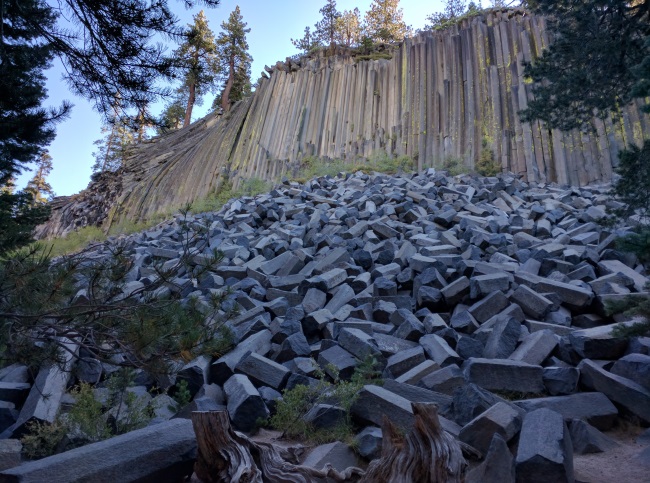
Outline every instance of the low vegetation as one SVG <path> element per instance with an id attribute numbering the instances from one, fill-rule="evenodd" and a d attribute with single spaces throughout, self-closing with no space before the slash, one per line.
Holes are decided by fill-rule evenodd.
<path id="1" fill-rule="evenodd" d="M 204 198 L 195 201 L 191 206 L 192 213 L 199 213 L 217 211 L 230 200 L 234 198 L 238 198 L 244 196 L 253 196 L 267 192 L 272 188 L 272 183 L 259 178 L 253 177 L 253 178 L 242 180 L 236 189 L 231 181 L 225 182 L 216 192 L 211 194 Z"/>
<path id="2" fill-rule="evenodd" d="M 284 437 L 295 438 L 315 444 L 321 444 L 334 441 L 343 441 L 354 446 L 353 438 L 354 434 L 351 418 L 351 408 L 365 384 L 381 384 L 380 375 L 376 370 L 377 362 L 373 357 L 368 357 L 357 367 L 349 380 L 340 379 L 337 369 L 329 365 L 326 372 L 334 377 L 328 377 L 323 370 L 317 372 L 318 383 L 313 385 L 299 385 L 292 389 L 283 391 L 282 399 L 278 400 L 275 414 L 267 421 L 262 423 L 283 432 Z M 337 426 L 328 428 L 316 428 L 304 419 L 305 415 L 317 404 L 328 404 L 342 409 L 345 416 Z"/>
<path id="3" fill-rule="evenodd" d="M 415 163 L 413 159 L 407 156 L 392 157 L 383 151 L 373 155 L 367 160 L 360 159 L 352 162 L 347 162 L 340 159 L 329 160 L 315 157 L 308 157 L 304 158 L 298 171 L 292 179 L 297 182 L 304 183 L 310 179 L 326 176 L 335 176 L 343 172 L 354 172 L 361 171 L 365 173 L 377 172 L 387 174 L 396 174 L 400 172 L 410 172 L 415 170 Z"/>
<path id="4" fill-rule="evenodd" d="M 29 424 L 29 432 L 21 438 L 24 456 L 29 459 L 39 459 L 90 443 L 96 442 L 146 426 L 153 418 L 153 410 L 147 398 L 129 390 L 133 385 L 134 372 L 127 369 L 120 369 L 106 381 L 107 396 L 104 402 L 100 401 L 91 385 L 83 383 L 72 389 L 71 394 L 76 402 L 67 413 L 60 414 L 52 424 L 36 421 Z"/>
<path id="5" fill-rule="evenodd" d="M 463 160 L 458 157 L 450 156 L 446 158 L 441 162 L 433 164 L 435 168 L 440 170 L 445 171 L 451 176 L 456 176 L 467 172 L 467 168 L 464 164 Z"/>
<path id="6" fill-rule="evenodd" d="M 488 177 L 495 176 L 501 172 L 501 165 L 495 160 L 494 153 L 490 147 L 487 138 L 482 138 L 482 147 L 479 159 L 475 166 L 475 168 L 478 174 Z"/>

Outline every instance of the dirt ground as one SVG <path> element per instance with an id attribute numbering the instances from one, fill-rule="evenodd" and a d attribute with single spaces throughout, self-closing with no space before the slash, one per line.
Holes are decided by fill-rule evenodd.
<path id="1" fill-rule="evenodd" d="M 644 430 L 640 428 L 627 427 L 605 433 L 620 445 L 603 453 L 599 453 L 574 456 L 574 469 L 576 482 L 587 483 L 650 483 L 650 438 L 637 439 Z"/>

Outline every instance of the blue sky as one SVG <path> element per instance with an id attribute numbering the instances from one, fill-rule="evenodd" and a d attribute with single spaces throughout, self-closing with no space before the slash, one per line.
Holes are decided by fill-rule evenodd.
<path id="1" fill-rule="evenodd" d="M 257 0 L 243 0 L 235 1 L 223 0 L 217 9 L 204 9 L 211 28 L 217 36 L 221 25 L 238 4 L 244 19 L 251 31 L 247 37 L 253 59 L 252 70 L 252 81 L 256 82 L 265 65 L 271 65 L 297 52 L 289 39 L 301 37 L 305 26 L 312 26 L 320 17 L 319 10 L 324 4 L 325 0 L 277 0 L 272 2 Z M 59 106 L 64 99 L 70 100 L 74 105 L 70 118 L 57 126 L 57 137 L 48 149 L 53 158 L 53 170 L 48 180 L 57 195 L 71 195 L 84 189 L 88 184 L 93 163 L 94 141 L 101 138 L 101 119 L 93 109 L 90 102 L 72 95 L 62 79 L 60 64 L 56 60 L 48 75 L 47 85 L 49 97 L 46 105 Z M 416 29 L 424 26 L 427 15 L 442 10 L 443 1 L 401 0 L 399 5 L 403 8 L 405 22 Z M 170 0 L 170 5 L 183 24 L 191 22 L 192 18 L 201 8 L 185 11 L 182 1 Z M 339 0 L 336 7 L 341 11 L 358 7 L 362 15 L 368 10 L 371 0 Z M 194 108 L 193 121 L 204 116 L 212 102 L 212 96 L 206 96 L 203 106 Z M 23 186 L 33 173 L 26 172 L 18 180 L 18 186 Z M 152 110 L 157 114 L 160 108 Z"/>

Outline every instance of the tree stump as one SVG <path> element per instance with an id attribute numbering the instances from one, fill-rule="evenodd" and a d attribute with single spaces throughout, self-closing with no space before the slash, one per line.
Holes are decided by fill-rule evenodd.
<path id="1" fill-rule="evenodd" d="M 241 433 L 233 431 L 227 411 L 192 412 L 192 420 L 197 439 L 198 451 L 193 480 L 204 483 L 307 483 L 333 481 L 344 483 L 350 482 L 371 483 L 398 483 L 402 482 L 435 483 L 462 482 L 467 464 L 463 456 L 458 442 L 441 428 L 435 405 L 423 403 L 412 403 L 415 420 L 414 428 L 405 436 L 385 416 L 382 427 L 383 445 L 381 458 L 372 462 L 366 472 L 354 466 L 340 472 L 328 465 L 320 470 L 290 463 L 284 460 L 276 447 L 267 443 L 253 441 Z"/>

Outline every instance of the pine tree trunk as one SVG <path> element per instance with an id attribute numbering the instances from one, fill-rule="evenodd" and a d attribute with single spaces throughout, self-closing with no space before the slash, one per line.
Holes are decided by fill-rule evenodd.
<path id="1" fill-rule="evenodd" d="M 222 94 L 221 102 L 221 106 L 224 112 L 228 112 L 230 109 L 230 102 L 229 98 L 234 82 L 235 71 L 234 60 L 234 55 L 231 55 L 229 62 L 229 76 L 226 85 Z"/>
<path id="2" fill-rule="evenodd" d="M 283 459 L 277 447 L 269 443 L 255 442 L 232 429 L 227 411 L 192 412 L 192 420 L 197 439 L 198 453 L 192 481 L 207 483 L 253 483 L 272 482 L 301 483 L 323 481 L 370 483 L 459 483 L 463 481 L 467 464 L 463 456 L 458 442 L 441 428 L 435 404 L 427 403 L 412 403 L 415 420 L 414 426 L 406 436 L 396 428 L 385 415 L 382 427 L 383 437 L 382 457 L 372 462 L 366 472 L 354 466 L 340 472 L 328 464 L 321 470 L 289 463 Z"/>
<path id="3" fill-rule="evenodd" d="M 190 125 L 193 106 L 195 102 L 196 86 L 193 81 L 189 86 L 189 95 L 188 102 L 185 114 L 185 118 L 184 120 L 183 127 L 186 127 Z"/>

